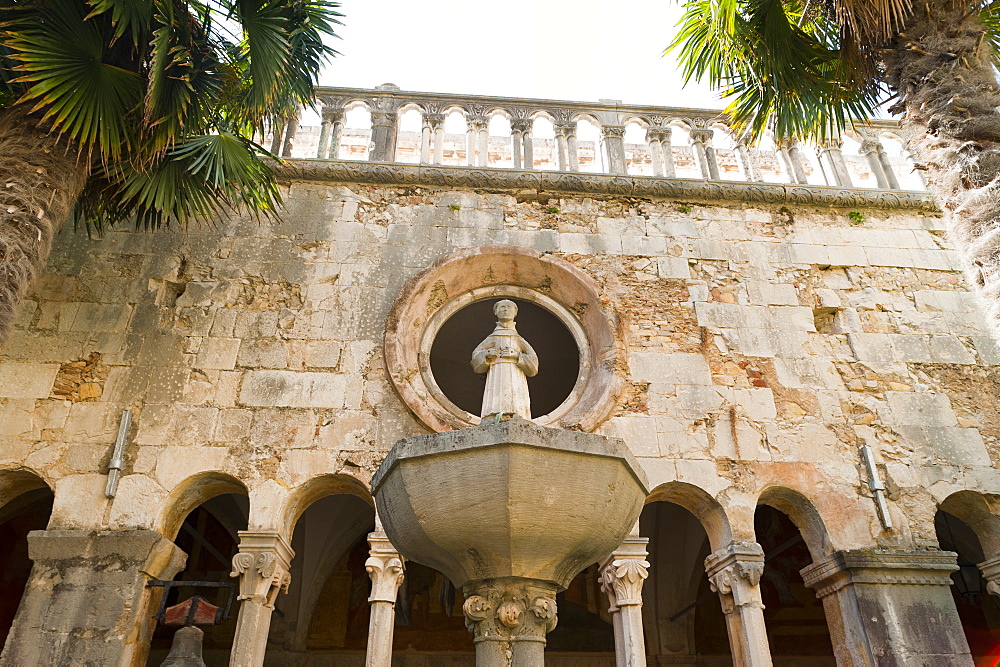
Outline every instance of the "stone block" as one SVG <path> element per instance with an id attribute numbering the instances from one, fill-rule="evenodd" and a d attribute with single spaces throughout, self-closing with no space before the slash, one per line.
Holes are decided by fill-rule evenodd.
<path id="1" fill-rule="evenodd" d="M 932 426 L 900 426 L 896 429 L 902 439 L 909 444 L 921 455 L 934 463 L 963 466 L 990 466 L 992 462 L 978 429 L 972 428 L 936 427 Z"/>
<path id="2" fill-rule="evenodd" d="M 195 368 L 229 370 L 235 367 L 241 342 L 240 338 L 210 338 L 204 338 L 194 363 Z"/>
<path id="3" fill-rule="evenodd" d="M 949 397 L 944 393 L 887 391 L 885 394 L 887 409 L 882 415 L 883 423 L 897 425 L 936 426 L 952 427 L 957 425 L 956 417 L 952 409 Z"/>
<path id="4" fill-rule="evenodd" d="M 993 337 L 975 336 L 972 339 L 973 344 L 984 364 L 989 365 L 1000 365 L 1000 345 Z"/>
<path id="5" fill-rule="evenodd" d="M 754 357 L 774 357 L 777 352 L 777 339 L 779 332 L 773 329 L 751 328 L 739 328 L 737 329 L 723 329 L 722 334 L 727 345 L 733 350 L 744 355 Z"/>
<path id="6" fill-rule="evenodd" d="M 868 263 L 868 258 L 863 247 L 856 245 L 827 246 L 829 266 L 866 266 Z"/>
<path id="7" fill-rule="evenodd" d="M 621 438 L 632 453 L 638 457 L 655 457 L 660 456 L 656 421 L 650 416 L 625 416 L 612 419 L 601 430 L 602 434 L 607 436 Z"/>
<path id="8" fill-rule="evenodd" d="M 236 363 L 241 367 L 282 369 L 288 367 L 289 357 L 288 345 L 284 340 L 264 339 L 251 339 L 243 342 L 239 349 Z"/>
<path id="9" fill-rule="evenodd" d="M 910 363 L 928 363 L 933 361 L 926 336 L 913 334 L 887 334 L 891 346 L 895 353 L 895 358 L 899 361 Z"/>
<path id="10" fill-rule="evenodd" d="M 769 283 L 757 281 L 749 281 L 745 283 L 750 304 L 761 305 L 794 306 L 798 306 L 798 299 L 795 286 L 787 283 Z"/>
<path id="11" fill-rule="evenodd" d="M 674 278 L 689 280 L 691 276 L 689 260 L 685 257 L 662 257 L 657 259 L 657 272 L 659 277 L 663 279 L 669 279 Z"/>
<path id="12" fill-rule="evenodd" d="M 974 356 L 965 346 L 959 338 L 949 335 L 933 335 L 928 337 L 928 347 L 930 352 L 931 360 L 936 363 L 957 364 L 972 364 L 976 363 Z"/>
<path id="13" fill-rule="evenodd" d="M 346 400 L 347 377 L 342 374 L 315 372 L 303 372 L 268 370 L 251 371 L 246 374 L 240 394 L 240 402 L 246 405 L 259 406 L 325 408 L 343 408 Z"/>
<path id="14" fill-rule="evenodd" d="M 676 408 L 679 413 L 697 417 L 702 416 L 708 412 L 713 412 L 720 409 L 725 399 L 720 391 L 729 388 L 710 385 L 683 385 L 676 388 Z"/>
<path id="15" fill-rule="evenodd" d="M 685 353 L 632 352 L 631 357 L 632 379 L 640 381 L 645 381 L 658 384 L 683 385 L 712 385 L 712 375 L 705 357 L 701 354 Z"/>
<path id="16" fill-rule="evenodd" d="M 889 334 L 865 333 L 848 333 L 847 337 L 854 355 L 859 361 L 890 362 L 895 360 L 896 355 Z"/>
<path id="17" fill-rule="evenodd" d="M 749 419 L 756 421 L 765 421 L 775 419 L 777 414 L 772 390 L 768 388 L 752 388 L 748 389 L 733 389 L 733 401 L 743 409 Z"/>
<path id="18" fill-rule="evenodd" d="M 0 398 L 46 398 L 52 390 L 53 383 L 60 368 L 60 364 L 16 363 L 6 362 L 0 364 Z"/>

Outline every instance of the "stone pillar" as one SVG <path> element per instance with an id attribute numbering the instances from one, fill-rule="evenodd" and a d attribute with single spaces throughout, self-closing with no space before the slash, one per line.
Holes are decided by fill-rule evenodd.
<path id="1" fill-rule="evenodd" d="M 444 114 L 429 114 L 424 117 L 429 122 L 433 132 L 433 164 L 438 165 L 442 164 L 443 160 L 443 153 L 445 134 L 444 126 L 445 118 Z"/>
<path id="2" fill-rule="evenodd" d="M 608 172 L 612 174 L 627 174 L 626 158 L 623 139 L 625 131 L 624 126 L 615 126 L 607 125 L 602 127 L 602 134 L 603 142 L 608 159 Z"/>
<path id="3" fill-rule="evenodd" d="M 523 152 L 521 152 L 521 159 L 520 164 L 515 156 L 515 168 L 518 168 L 530 170 L 534 168 L 533 161 L 533 147 L 532 136 L 533 122 L 529 119 L 520 119 L 512 122 L 512 136 L 523 145 Z M 518 153 L 516 149 L 514 155 L 517 157 Z"/>
<path id="4" fill-rule="evenodd" d="M 659 177 L 663 176 L 663 169 L 661 148 L 660 141 L 660 135 L 658 129 L 654 128 L 648 128 L 646 132 L 646 140 L 651 157 L 653 175 Z"/>
<path id="5" fill-rule="evenodd" d="M 841 150 L 842 146 L 842 141 L 838 139 L 829 139 L 820 143 L 817 147 L 817 156 L 828 177 L 828 184 L 843 187 L 852 187 L 850 176 Z"/>
<path id="6" fill-rule="evenodd" d="M 709 129 L 695 129 L 690 132 L 690 136 L 696 159 L 700 165 L 703 178 L 714 180 L 719 180 L 719 172 L 712 140 L 715 133 Z"/>
<path id="7" fill-rule="evenodd" d="M 370 556 L 364 565 L 372 581 L 371 593 L 368 599 L 371 607 L 366 663 L 366 667 L 390 667 L 392 659 L 392 645 L 397 594 L 404 577 L 404 559 L 395 549 L 379 525 L 375 532 L 369 533 Z"/>
<path id="8" fill-rule="evenodd" d="M 373 150 L 370 160 L 378 162 L 395 162 L 395 151 L 396 147 L 398 114 L 392 111 L 375 111 L 371 112 Z"/>
<path id="9" fill-rule="evenodd" d="M 272 138 L 269 148 L 270 154 L 279 155 L 282 147 L 282 137 L 285 130 L 286 124 L 283 119 L 279 120 L 276 118 L 272 127 Z"/>
<path id="10" fill-rule="evenodd" d="M 886 189 L 890 186 L 879 156 L 879 154 L 882 149 L 881 145 L 877 140 L 865 139 L 860 145 L 860 149 L 865 155 L 871 170 L 876 179 L 878 188 Z"/>
<path id="11" fill-rule="evenodd" d="M 950 573 L 958 569 L 954 552 L 865 549 L 836 552 L 801 570 L 805 585 L 814 588 L 823 602 L 838 664 L 843 665 L 973 665 L 968 646 L 949 587 L 952 583 Z"/>
<path id="12" fill-rule="evenodd" d="M 467 119 L 467 165 L 473 167 L 486 166 L 487 157 L 484 153 L 486 143 L 483 136 L 488 137 L 488 127 L 489 119 L 484 116 L 469 116 Z"/>
<path id="13" fill-rule="evenodd" d="M 556 589 L 551 583 L 510 577 L 471 584 L 465 587 L 466 600 L 463 606 L 467 626 L 475 635 L 476 667 L 538 667 L 544 664 L 544 650 L 547 633 L 555 628 L 557 622 Z"/>
<path id="14" fill-rule="evenodd" d="M 741 140 L 735 145 L 736 151 L 740 157 L 743 167 L 744 175 L 747 181 L 752 182 L 758 182 L 762 180 L 759 162 L 759 155 L 756 149 L 751 148 Z"/>
<path id="15" fill-rule="evenodd" d="M 892 167 L 887 154 L 884 149 L 884 146 L 878 141 L 877 148 L 877 155 L 884 174 L 885 175 L 887 184 L 890 189 L 899 189 L 900 187 L 895 173 Z"/>
<path id="16" fill-rule="evenodd" d="M 151 617 L 155 600 L 162 590 L 146 588 L 151 579 L 172 579 L 184 566 L 186 554 L 158 532 L 147 530 L 113 531 L 45 530 L 28 533 L 28 548 L 33 567 L 0 659 L 1 665 L 110 665 L 143 664 L 154 625 Z"/>
<path id="17" fill-rule="evenodd" d="M 321 110 L 321 123 L 316 155 L 318 159 L 325 159 L 329 153 L 329 146 L 335 110 L 328 106 L 324 105 Z"/>
<path id="18" fill-rule="evenodd" d="M 600 566 L 601 587 L 608 597 L 615 631 L 616 667 L 645 667 L 646 661 L 642 621 L 642 587 L 648 575 L 649 564 L 646 560 L 648 539 L 634 535 L 629 537 Z"/>
<path id="19" fill-rule="evenodd" d="M 1000 596 L 1000 556 L 995 556 L 977 565 L 983 577 L 987 582 L 987 592 L 993 595 Z"/>
<path id="20" fill-rule="evenodd" d="M 795 138 L 786 137 L 777 141 L 777 149 L 784 159 L 790 179 L 793 184 L 807 184 L 807 179 L 803 164 L 803 160 L 798 142 Z"/>
<path id="21" fill-rule="evenodd" d="M 298 111 L 289 114 L 286 118 L 284 138 L 281 155 L 283 157 L 291 157 L 299 120 Z"/>
<path id="22" fill-rule="evenodd" d="M 573 172 L 579 172 L 578 144 L 576 130 L 576 124 L 572 123 L 566 130 L 567 146 L 567 155 L 569 170 Z"/>
<path id="23" fill-rule="evenodd" d="M 560 123 L 554 126 L 555 136 L 556 140 L 557 166 L 558 171 L 565 171 L 569 170 L 568 161 L 568 156 L 567 133 L 568 128 L 567 124 Z"/>
<path id="24" fill-rule="evenodd" d="M 667 178 L 674 178 L 676 175 L 672 152 L 672 143 L 671 139 L 672 131 L 671 127 L 663 127 L 658 129 L 658 135 L 661 153 L 663 173 L 663 176 Z"/>
<path id="25" fill-rule="evenodd" d="M 489 117 L 483 119 L 478 129 L 478 144 L 477 148 L 478 162 L 479 167 L 489 167 L 489 146 L 488 142 L 489 138 Z"/>
<path id="26" fill-rule="evenodd" d="M 240 577 L 238 599 L 241 603 L 229 665 L 236 667 L 259 667 L 263 663 L 271 617 L 278 592 L 287 592 L 290 581 L 289 566 L 295 552 L 278 532 L 263 532 L 239 531 L 240 551 L 233 557 L 231 577 Z"/>
<path id="27" fill-rule="evenodd" d="M 341 109 L 333 114 L 332 136 L 328 155 L 329 159 L 339 159 L 339 153 L 344 127 L 344 112 Z"/>
<path id="28" fill-rule="evenodd" d="M 422 118 L 420 153 L 419 164 L 429 164 L 430 160 L 433 129 L 431 122 L 426 113 Z"/>
<path id="29" fill-rule="evenodd" d="M 734 664 L 746 667 L 768 666 L 772 665 L 763 616 L 763 607 L 759 585 L 764 566 L 764 552 L 757 542 L 736 542 L 706 557 L 705 565 L 712 590 L 719 594 L 726 619 Z"/>

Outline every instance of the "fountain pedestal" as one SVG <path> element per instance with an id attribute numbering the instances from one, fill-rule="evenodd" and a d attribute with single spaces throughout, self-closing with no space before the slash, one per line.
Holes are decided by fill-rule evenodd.
<path id="1" fill-rule="evenodd" d="M 412 437 L 397 442 L 371 482 L 382 524 L 393 545 L 407 558 L 441 571 L 467 595 L 464 609 L 468 625 L 475 635 L 477 666 L 541 666 L 546 633 L 557 625 L 555 594 L 565 589 L 580 570 L 607 557 L 626 537 L 638 519 L 649 487 L 642 469 L 621 440 L 588 433 L 541 427 L 526 420 L 517 418 L 460 430 Z"/>

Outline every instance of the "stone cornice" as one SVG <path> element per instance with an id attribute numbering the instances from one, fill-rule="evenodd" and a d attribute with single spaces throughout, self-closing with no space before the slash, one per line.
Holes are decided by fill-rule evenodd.
<path id="1" fill-rule="evenodd" d="M 449 166 L 322 160 L 290 159 L 276 169 L 281 181 L 303 180 L 398 185 L 417 185 L 502 190 L 530 190 L 635 197 L 678 199 L 684 201 L 728 201 L 755 204 L 792 204 L 858 208 L 939 211 L 933 195 L 922 192 L 842 188 L 827 186 L 694 180 L 617 175 Z"/>
<path id="2" fill-rule="evenodd" d="M 850 584 L 941 585 L 951 585 L 950 573 L 958 569 L 956 553 L 947 551 L 869 550 L 849 550 L 836 552 L 804 568 L 800 572 L 806 586 L 815 589 L 818 597 L 825 597 Z"/>

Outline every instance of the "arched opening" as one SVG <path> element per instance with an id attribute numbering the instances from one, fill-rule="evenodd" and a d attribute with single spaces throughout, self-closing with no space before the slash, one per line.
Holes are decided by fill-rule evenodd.
<path id="1" fill-rule="evenodd" d="M 612 667 L 615 663 L 615 650 L 614 631 L 607 598 L 600 588 L 598 567 L 596 563 L 575 576 L 566 590 L 557 594 L 558 624 L 546 637 L 546 651 L 547 663 L 588 667 Z"/>
<path id="2" fill-rule="evenodd" d="M 698 179 L 702 178 L 700 166 L 696 160 L 690 138 L 690 127 L 678 123 L 671 123 L 671 151 L 676 177 L 686 179 Z"/>
<path id="3" fill-rule="evenodd" d="M 248 529 L 249 503 L 245 490 L 232 492 L 235 481 L 221 482 L 229 487 L 229 491 L 212 496 L 191 509 L 179 524 L 174 543 L 188 555 L 184 569 L 174 577 L 174 582 L 214 582 L 239 583 L 229 576 L 232 570 L 232 559 L 239 549 L 239 531 Z M 204 632 L 203 653 L 206 665 L 224 665 L 228 662 L 236 627 L 236 618 L 239 608 L 234 596 L 234 603 L 230 611 L 231 618 L 218 625 L 200 626 Z M 225 588 L 176 587 L 171 589 L 166 601 L 167 608 L 198 594 L 210 603 L 223 608 L 227 602 L 229 593 Z M 152 621 L 157 624 L 152 634 L 148 664 L 161 664 L 169 651 L 176 628 Z M 201 487 L 196 484 L 187 489 L 189 494 L 196 494 Z M 160 599 L 157 594 L 152 602 L 158 605 Z"/>
<path id="4" fill-rule="evenodd" d="M 485 166 L 511 168 L 513 164 L 511 124 L 509 118 L 500 112 L 493 112 L 488 123 L 487 154 Z"/>
<path id="5" fill-rule="evenodd" d="M 27 473 L 19 480 L 0 480 L 12 482 L 11 494 L 4 493 L 9 499 L 0 506 L 0 648 L 2 648 L 13 623 L 31 571 L 32 563 L 28 556 L 27 534 L 33 530 L 44 530 L 48 524 L 54 497 L 52 492 L 41 479 Z"/>
<path id="6" fill-rule="evenodd" d="M 397 126 L 397 134 L 395 162 L 415 164 L 420 163 L 423 119 L 422 113 L 418 108 L 411 106 L 400 110 Z"/>
<path id="7" fill-rule="evenodd" d="M 862 154 L 860 138 L 845 134 L 842 138 L 842 146 L 841 151 L 854 187 L 863 188 L 878 188 L 878 183 L 876 177 L 866 156 Z"/>
<path id="8" fill-rule="evenodd" d="M 371 583 L 365 568 L 369 550 L 367 539 L 375 524 L 374 510 L 370 504 L 357 495 L 341 492 L 346 485 L 325 478 L 320 486 L 335 493 L 318 498 L 302 511 L 294 525 L 290 543 L 295 554 L 290 565 L 291 581 L 288 592 L 277 596 L 268 637 L 267 662 L 277 664 L 302 664 L 306 652 L 311 660 L 331 660 L 333 665 L 342 660 L 363 660 L 368 638 L 369 605 L 368 599 Z M 315 496 L 319 488 L 303 490 L 308 497 Z"/>
<path id="9" fill-rule="evenodd" d="M 769 645 L 775 665 L 785 664 L 836 665 L 833 647 L 823 605 L 813 590 L 805 586 L 800 571 L 812 562 L 809 546 L 806 541 L 810 536 L 804 536 L 788 514 L 770 505 L 759 504 L 754 515 L 755 535 L 765 554 L 765 565 L 759 585 L 764 606 L 764 616 Z M 775 504 L 782 504 L 780 497 L 774 497 Z"/>
<path id="10" fill-rule="evenodd" d="M 358 160 L 365 161 L 369 160 L 372 141 L 372 122 L 370 110 L 362 102 L 347 106 L 344 121 L 344 126 L 339 147 L 337 159 L 346 160 Z"/>
<path id="11" fill-rule="evenodd" d="M 896 177 L 901 190 L 926 191 L 926 183 L 923 178 L 921 171 L 916 169 L 910 153 L 907 149 L 903 140 L 895 134 L 882 133 L 879 137 L 888 159 L 888 166 Z"/>
<path id="12" fill-rule="evenodd" d="M 591 116 L 580 116 L 576 121 L 577 143 L 577 152 L 579 171 L 593 173 L 606 173 L 606 169 L 603 153 L 600 149 L 602 136 L 600 124 Z"/>
<path id="13" fill-rule="evenodd" d="M 486 379 L 486 375 L 474 373 L 470 364 L 475 347 L 494 330 L 496 318 L 493 313 L 493 307 L 499 299 L 486 299 L 469 305 L 452 315 L 443 325 L 434 339 L 430 355 L 431 372 L 442 393 L 457 406 L 475 415 L 480 415 Z M 517 331 L 532 346 L 539 358 L 539 373 L 528 379 L 532 418 L 549 414 L 563 403 L 573 390 L 580 370 L 580 351 L 571 333 L 556 315 L 539 305 L 522 299 L 512 299 L 518 306 Z"/>
<path id="14" fill-rule="evenodd" d="M 534 117 L 532 129 L 533 155 L 533 165 L 526 165 L 527 169 L 550 170 L 558 170 L 558 160 L 554 127 L 552 120 L 544 114 Z"/>
<path id="15" fill-rule="evenodd" d="M 1000 601 L 987 591 L 987 584 L 977 565 L 986 560 L 979 537 L 969 524 L 942 508 L 935 514 L 935 528 L 939 545 L 943 550 L 956 552 L 959 570 L 951 574 L 953 582 L 951 591 L 971 653 L 977 665 L 995 665 L 1000 659 Z"/>
<path id="16" fill-rule="evenodd" d="M 712 551 L 709 537 L 699 518 L 680 505 L 665 501 L 647 503 L 640 517 L 640 534 L 650 540 L 647 548 L 651 567 L 643 592 L 643 621 L 646 651 L 652 662 L 661 663 L 700 660 L 707 664 L 732 664 L 731 652 L 725 620 L 718 595 L 711 590 L 704 566 L 705 559 Z"/>
<path id="17" fill-rule="evenodd" d="M 444 131 L 445 135 L 442 159 L 442 164 L 449 165 L 467 165 L 467 125 L 464 112 L 459 109 L 452 109 L 446 112 L 444 123 Z"/>
<path id="18" fill-rule="evenodd" d="M 644 126 L 636 120 L 630 120 L 625 124 L 624 143 L 626 162 L 626 172 L 631 175 L 649 176 L 653 175 L 651 154 L 646 139 L 646 131 Z"/>

